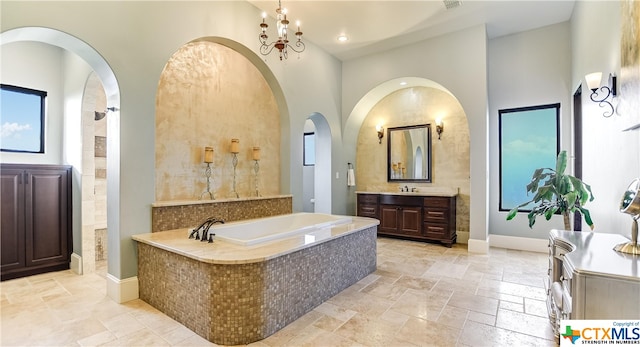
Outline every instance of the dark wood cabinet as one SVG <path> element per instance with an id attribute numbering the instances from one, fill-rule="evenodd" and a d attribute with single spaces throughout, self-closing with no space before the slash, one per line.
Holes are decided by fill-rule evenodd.
<path id="1" fill-rule="evenodd" d="M 421 197 L 414 196 L 392 195 L 380 195 L 380 220 L 379 233 L 383 234 L 414 237 L 422 237 L 421 227 L 422 219 L 422 204 Z"/>
<path id="2" fill-rule="evenodd" d="M 456 228 L 456 197 L 425 197 L 423 201 L 423 215 L 424 213 L 423 227 L 424 235 L 427 239 L 440 241 L 449 247 L 456 242 L 457 237 Z"/>
<path id="3" fill-rule="evenodd" d="M 377 194 L 359 194 L 357 204 L 358 208 L 357 215 L 360 216 L 368 217 L 372 218 L 379 219 L 378 196 Z"/>
<path id="4" fill-rule="evenodd" d="M 68 269 L 72 247 L 71 230 L 72 216 L 71 182 L 71 166 L 12 164 L 2 164 L 0 168 L 0 180 L 2 220 L 0 224 L 0 258 L 0 278 L 4 280 L 57 270 Z"/>
<path id="5" fill-rule="evenodd" d="M 375 218 L 381 220 L 378 229 L 378 235 L 406 238 L 414 240 L 437 241 L 442 243 L 449 247 L 456 242 L 457 237 L 456 230 L 456 196 L 437 196 L 380 194 L 362 193 L 357 198 L 358 206 L 357 210 L 359 216 Z"/>

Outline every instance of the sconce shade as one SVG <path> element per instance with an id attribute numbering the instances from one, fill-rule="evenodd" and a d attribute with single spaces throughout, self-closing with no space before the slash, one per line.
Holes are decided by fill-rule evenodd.
<path id="1" fill-rule="evenodd" d="M 601 84 L 602 76 L 602 72 L 595 72 L 586 75 L 585 78 L 588 88 L 592 90 L 593 91 L 599 88 Z"/>
<path id="2" fill-rule="evenodd" d="M 253 147 L 252 156 L 253 160 L 260 160 L 260 147 Z"/>

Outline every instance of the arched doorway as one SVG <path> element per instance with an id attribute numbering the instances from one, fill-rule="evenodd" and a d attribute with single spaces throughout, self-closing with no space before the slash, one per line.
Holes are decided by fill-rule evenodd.
<path id="1" fill-rule="evenodd" d="M 332 148 L 331 143 L 331 131 L 328 123 L 325 117 L 319 113 L 314 113 L 307 118 L 305 125 L 304 134 L 313 133 L 314 153 L 314 163 L 312 168 L 308 167 L 303 164 L 303 207 L 305 212 L 332 213 L 331 190 L 332 179 L 331 178 L 331 152 Z"/>
<path id="2" fill-rule="evenodd" d="M 48 28 L 38 27 L 25 27 L 6 31 L 0 34 L 0 40 L 3 45 L 16 42 L 29 41 L 38 42 L 56 46 L 74 54 L 80 60 L 96 73 L 104 88 L 107 104 L 114 109 L 107 126 L 113 134 L 112 141 L 108 142 L 109 164 L 107 169 L 109 173 L 107 180 L 115 183 L 109 185 L 108 191 L 110 210 L 108 217 L 110 226 L 108 238 L 111 245 L 119 242 L 119 231 L 118 227 L 119 213 L 119 198 L 117 181 L 118 177 L 120 157 L 119 152 L 119 119 L 120 91 L 115 75 L 108 64 L 97 51 L 80 39 L 60 31 Z M 82 220 L 83 212 L 81 203 L 74 203 L 73 240 L 72 269 L 79 273 L 92 271 L 95 265 L 94 250 L 95 245 L 91 242 L 84 242 L 85 238 L 90 238 L 89 231 L 82 228 L 86 223 Z M 81 115 L 82 93 L 90 70 L 82 79 L 74 82 L 78 87 L 77 93 L 64 96 L 65 133 L 74 134 L 81 134 Z M 74 177 L 73 192 L 74 200 L 78 201 L 82 195 L 82 146 L 81 142 L 71 143 L 72 138 L 65 138 L 64 151 L 65 162 L 74 166 Z M 114 254 L 110 259 L 117 260 L 120 254 Z"/>

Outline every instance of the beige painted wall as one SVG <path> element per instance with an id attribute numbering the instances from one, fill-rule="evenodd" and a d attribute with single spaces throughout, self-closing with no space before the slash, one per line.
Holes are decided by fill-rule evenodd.
<path id="1" fill-rule="evenodd" d="M 466 116 L 459 102 L 450 94 L 435 88 L 413 87 L 399 90 L 388 95 L 372 108 L 363 123 L 358 136 L 356 155 L 356 182 L 359 191 L 388 192 L 399 191 L 399 186 L 419 187 L 459 187 L 459 195 L 457 201 L 457 231 L 469 231 L 470 153 L 469 127 Z M 387 156 L 386 129 L 392 127 L 406 126 L 420 124 L 432 124 L 432 183 L 409 183 L 387 182 Z M 440 117 L 444 122 L 444 131 L 439 141 L 435 131 L 435 119 Z M 385 129 L 385 137 L 380 145 L 377 141 L 376 124 L 382 124 Z"/>
<path id="2" fill-rule="evenodd" d="M 280 194 L 280 117 L 274 96 L 267 83 L 256 67 L 243 56 L 230 48 L 215 43 L 202 41 L 185 44 L 170 58 L 161 76 L 158 88 L 156 106 L 156 201 L 197 200 L 206 189 L 205 166 L 203 159 L 205 146 L 212 146 L 214 150 L 211 189 L 216 199 L 234 197 L 232 155 L 230 151 L 231 138 L 237 138 L 240 142 L 236 180 L 236 190 L 241 197 L 255 196 L 254 165 L 252 158 L 252 147 L 258 146 L 262 149 L 259 173 L 259 189 L 262 196 Z"/>

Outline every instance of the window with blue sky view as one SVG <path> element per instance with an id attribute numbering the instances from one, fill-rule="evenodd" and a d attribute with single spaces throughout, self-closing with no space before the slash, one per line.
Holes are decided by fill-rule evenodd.
<path id="1" fill-rule="evenodd" d="M 499 210 L 504 211 L 509 210 L 527 201 L 531 200 L 532 196 L 527 195 L 526 186 L 530 181 L 535 170 L 539 168 L 550 168 L 555 169 L 556 158 L 559 151 L 559 126 L 560 104 L 537 106 L 499 110 L 500 154 L 500 203 Z M 526 211 L 531 209 L 525 206 L 521 210 Z"/>
<path id="2" fill-rule="evenodd" d="M 44 153 L 44 111 L 46 92 L 20 87 L 8 85 L 0 85 L 0 120 L 1 128 L 0 147 L 1 151 Z"/>
<path id="3" fill-rule="evenodd" d="M 303 166 L 311 166 L 315 165 L 315 133 L 304 133 L 303 152 Z"/>

